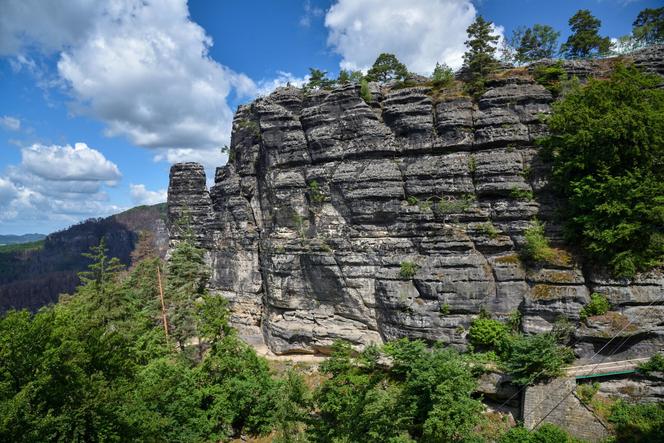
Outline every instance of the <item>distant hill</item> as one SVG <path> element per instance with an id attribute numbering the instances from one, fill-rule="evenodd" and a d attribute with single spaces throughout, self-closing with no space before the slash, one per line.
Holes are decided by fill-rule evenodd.
<path id="1" fill-rule="evenodd" d="M 161 256 L 165 256 L 168 241 L 165 221 L 166 207 L 165 203 L 151 206 L 140 206 L 106 218 L 90 219 L 66 229 L 27 243 L 9 244 L 0 247 L 0 313 L 10 309 L 25 309 L 35 310 L 42 306 L 57 301 L 59 294 L 72 292 L 79 282 L 77 273 L 86 268 L 90 261 L 81 255 L 105 237 L 110 256 L 117 257 L 126 265 L 131 265 L 131 255 L 135 248 L 141 232 L 148 233 L 155 253 Z"/>
<path id="2" fill-rule="evenodd" d="M 33 242 L 38 241 L 43 239 L 47 236 L 43 234 L 33 233 L 28 234 L 18 235 L 0 235 L 0 246 L 5 245 L 20 244 Z"/>

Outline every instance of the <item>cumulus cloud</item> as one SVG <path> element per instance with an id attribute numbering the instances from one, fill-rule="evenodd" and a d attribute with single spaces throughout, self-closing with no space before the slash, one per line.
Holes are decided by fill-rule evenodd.
<path id="1" fill-rule="evenodd" d="M 22 159 L 21 164 L 8 166 L 0 178 L 0 221 L 4 224 L 19 224 L 26 221 L 48 221 L 64 223 L 71 223 L 77 221 L 82 217 L 101 216 L 117 212 L 123 208 L 110 203 L 103 186 L 114 185 L 122 176 L 117 166 L 106 158 L 98 151 L 89 147 L 84 143 L 77 143 L 73 146 L 43 145 L 37 144 L 21 149 Z"/>
<path id="2" fill-rule="evenodd" d="M 379 53 L 384 52 L 394 53 L 411 71 L 424 74 L 431 73 L 437 62 L 444 62 L 454 68 L 459 68 L 463 61 L 462 56 L 465 51 L 466 29 L 473 22 L 477 11 L 470 0 L 410 0 L 406 2 L 399 0 L 368 0 L 361 2 L 350 0 L 338 0 L 328 11 L 325 17 L 325 26 L 329 29 L 328 44 L 336 52 L 342 56 L 341 68 L 367 70 L 375 60 Z"/>
<path id="3" fill-rule="evenodd" d="M 20 129 L 21 125 L 21 121 L 18 119 L 14 117 L 8 116 L 4 115 L 6 116 L 0 116 L 0 126 L 8 130 L 15 131 L 21 130 Z"/>
<path id="4" fill-rule="evenodd" d="M 167 192 L 164 188 L 156 191 L 151 191 L 147 189 L 145 185 L 141 184 L 130 184 L 130 193 L 132 200 L 135 205 L 150 205 L 165 202 L 167 198 Z"/>
<path id="5" fill-rule="evenodd" d="M 69 145 L 64 146 L 35 144 L 22 150 L 22 166 L 26 170 L 48 180 L 59 181 L 98 181 L 113 182 L 120 179 L 121 175 L 117 165 L 105 158 L 102 153 L 89 147 L 84 143 L 76 143 L 73 147 Z"/>
<path id="6" fill-rule="evenodd" d="M 179 154 L 203 150 L 211 161 L 220 161 L 220 156 L 208 155 L 229 142 L 232 114 L 228 101 L 230 95 L 251 97 L 258 92 L 258 86 L 250 78 L 215 61 L 208 54 L 213 42 L 204 29 L 190 19 L 186 0 L 164 0 L 157 2 L 146 2 L 142 0 L 116 0 L 105 2 L 90 0 L 56 0 L 44 3 L 38 0 L 3 0 L 3 12 L 0 18 L 0 55 L 11 55 L 14 69 L 31 69 L 36 64 L 25 52 L 31 49 L 56 53 L 58 84 L 52 79 L 43 83 L 47 86 L 63 86 L 72 98 L 70 109 L 74 114 L 91 116 L 105 123 L 105 134 L 109 136 L 124 136 L 137 146 L 153 149 L 159 158 L 179 161 L 187 159 Z"/>
<path id="7" fill-rule="evenodd" d="M 312 4 L 310 0 L 306 0 L 304 3 L 304 13 L 301 17 L 299 21 L 299 25 L 306 28 L 310 27 L 313 20 L 315 20 L 323 16 L 324 10 Z"/>
<path id="8" fill-rule="evenodd" d="M 258 82 L 257 89 L 257 95 L 267 95 L 279 87 L 290 85 L 296 87 L 300 87 L 309 81 L 310 76 L 306 75 L 303 77 L 298 77 L 289 72 L 278 71 L 275 77 L 271 79 L 265 79 Z"/>

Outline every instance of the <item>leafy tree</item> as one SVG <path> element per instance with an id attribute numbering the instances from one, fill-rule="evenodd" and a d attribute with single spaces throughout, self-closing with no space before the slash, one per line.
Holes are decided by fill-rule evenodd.
<path id="1" fill-rule="evenodd" d="M 573 244 L 579 245 L 588 257 L 596 263 L 609 266 L 615 276 L 630 277 L 637 271 L 646 270 L 664 262 L 664 163 L 664 90 L 656 88 L 660 81 L 658 77 L 640 73 L 636 68 L 620 66 L 609 80 L 590 80 L 587 85 L 568 93 L 563 100 L 555 104 L 549 124 L 552 135 L 542 143 L 553 156 L 553 183 L 556 189 L 566 200 L 564 216 L 567 239 Z"/>
<path id="2" fill-rule="evenodd" d="M 361 71 L 349 71 L 344 69 L 340 69 L 338 77 L 336 81 L 340 85 L 351 83 L 359 83 L 364 77 Z"/>
<path id="3" fill-rule="evenodd" d="M 435 87 L 442 87 L 449 86 L 453 82 L 454 78 L 454 71 L 449 66 L 444 63 L 442 65 L 437 62 L 432 75 L 432 81 Z"/>
<path id="4" fill-rule="evenodd" d="M 592 15 L 590 11 L 586 9 L 578 10 L 570 19 L 568 23 L 572 31 L 572 33 L 561 47 L 561 51 L 567 58 L 584 58 L 596 55 L 601 55 L 606 53 L 610 50 L 611 43 L 609 37 L 600 37 L 599 32 L 601 21 Z"/>
<path id="5" fill-rule="evenodd" d="M 335 81 L 331 79 L 327 78 L 327 72 L 316 68 L 309 68 L 310 73 L 308 82 L 305 86 L 305 89 L 310 90 L 323 89 L 332 87 L 334 85 Z"/>
<path id="6" fill-rule="evenodd" d="M 494 31 L 492 22 L 485 20 L 480 14 L 467 29 L 468 39 L 464 42 L 468 49 L 464 55 L 464 68 L 470 76 L 469 89 L 472 94 L 480 94 L 484 89 L 484 84 L 488 75 L 498 67 L 498 63 L 494 55 L 499 37 L 493 33 Z"/>
<path id="7" fill-rule="evenodd" d="M 509 351 L 510 333 L 507 325 L 496 320 L 485 318 L 479 318 L 471 324 L 468 336 L 471 343 L 476 347 L 483 347 L 495 350 L 498 355 L 503 355 Z"/>
<path id="8" fill-rule="evenodd" d="M 531 28 L 525 29 L 518 40 L 518 45 L 516 49 L 515 58 L 517 62 L 524 63 L 545 58 L 552 58 L 556 52 L 558 40 L 560 36 L 560 32 L 555 31 L 553 28 L 547 25 L 536 24 Z"/>
<path id="9" fill-rule="evenodd" d="M 641 11 L 633 23 L 633 35 L 636 40 L 643 44 L 653 44 L 664 43 L 664 7 L 658 8 L 647 8 Z"/>
<path id="10" fill-rule="evenodd" d="M 612 406 L 610 415 L 608 419 L 613 425 L 616 433 L 616 441 L 631 443 L 653 443 L 660 442 L 663 434 L 664 436 L 664 403 L 632 404 L 628 403 L 623 400 L 619 400 Z"/>
<path id="11" fill-rule="evenodd" d="M 372 81 L 385 83 L 392 81 L 403 82 L 408 76 L 408 71 L 405 65 L 399 61 L 394 54 L 386 53 L 381 53 L 377 58 L 372 67 L 368 71 L 366 77 L 368 81 Z"/>
<path id="12" fill-rule="evenodd" d="M 515 337 L 512 341 L 509 356 L 503 360 L 506 370 L 512 375 L 514 383 L 525 385 L 560 375 L 563 365 L 570 362 L 574 357 L 571 349 L 558 344 L 555 335 L 550 333 L 542 333 L 535 335 Z"/>

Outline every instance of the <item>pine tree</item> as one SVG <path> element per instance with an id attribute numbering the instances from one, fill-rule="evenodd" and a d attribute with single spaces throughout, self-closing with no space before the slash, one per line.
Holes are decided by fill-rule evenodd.
<path id="1" fill-rule="evenodd" d="M 664 7 L 659 7 L 661 8 L 653 9 L 647 8 L 641 11 L 633 23 L 633 35 L 636 40 L 643 44 L 653 44 L 664 43 Z"/>
<path id="2" fill-rule="evenodd" d="M 398 60 L 394 54 L 386 53 L 381 53 L 376 60 L 373 65 L 369 70 L 366 77 L 368 81 L 383 82 L 383 83 L 393 81 L 401 82 L 407 79 L 409 73 L 406 66 Z"/>
<path id="3" fill-rule="evenodd" d="M 90 253 L 83 253 L 82 255 L 91 261 L 87 271 L 83 271 L 78 274 L 82 284 L 84 291 L 91 291 L 92 301 L 102 309 L 105 321 L 112 316 L 120 303 L 116 296 L 118 275 L 124 268 L 124 266 L 117 257 L 109 258 L 105 238 L 102 237 L 98 245 L 90 247 Z"/>
<path id="4" fill-rule="evenodd" d="M 517 62 L 524 63 L 545 58 L 552 58 L 556 51 L 557 42 L 560 35 L 561 34 L 548 25 L 535 24 L 532 28 L 525 29 L 518 43 L 515 56 Z"/>
<path id="5" fill-rule="evenodd" d="M 465 42 L 468 49 L 464 55 L 464 69 L 470 77 L 468 88 L 473 95 L 477 95 L 484 91 L 484 84 L 488 75 L 497 69 L 498 63 L 494 55 L 499 37 L 493 34 L 492 22 L 485 20 L 480 14 L 476 19 L 467 29 L 468 38 Z"/>
<path id="6" fill-rule="evenodd" d="M 586 58 L 595 55 L 601 55 L 606 53 L 610 50 L 611 44 L 609 37 L 601 37 L 598 32 L 601 25 L 601 21 L 592 15 L 589 10 L 584 9 L 578 11 L 570 18 L 569 23 L 572 33 L 561 47 L 561 53 L 570 58 Z"/>

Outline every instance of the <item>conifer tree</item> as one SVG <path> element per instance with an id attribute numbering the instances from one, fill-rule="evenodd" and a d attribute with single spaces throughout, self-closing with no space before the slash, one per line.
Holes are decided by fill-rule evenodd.
<path id="1" fill-rule="evenodd" d="M 633 37 L 639 42 L 646 45 L 664 43 L 664 7 L 656 8 L 647 8 L 641 11 L 633 23 Z"/>
<path id="2" fill-rule="evenodd" d="M 401 82 L 407 79 L 408 75 L 408 71 L 406 66 L 398 60 L 394 54 L 386 53 L 381 53 L 377 58 L 373 65 L 369 70 L 366 77 L 368 81 L 384 82 L 394 81 Z"/>
<path id="3" fill-rule="evenodd" d="M 91 295 L 92 301 L 96 306 L 101 308 L 105 323 L 113 314 L 118 307 L 120 303 L 115 293 L 117 292 L 117 279 L 120 272 L 124 269 L 124 265 L 115 257 L 109 258 L 105 239 L 103 236 L 98 245 L 90 247 L 90 253 L 81 254 L 92 262 L 88 265 L 88 270 L 80 272 L 78 275 L 82 284 L 82 290 L 87 292 Z"/>
<path id="4" fill-rule="evenodd" d="M 524 30 L 518 41 L 518 45 L 515 56 L 517 62 L 524 63 L 545 58 L 552 58 L 556 52 L 556 48 L 560 32 L 555 31 L 553 28 L 547 25 L 535 24 L 532 28 L 528 28 Z"/>
<path id="5" fill-rule="evenodd" d="M 601 25 L 601 21 L 592 15 L 590 11 L 586 9 L 578 10 L 568 21 L 572 33 L 561 47 L 561 53 L 570 58 L 586 58 L 595 55 L 601 55 L 607 53 L 610 49 L 611 45 L 610 38 L 599 36 L 599 30 Z"/>
<path id="6" fill-rule="evenodd" d="M 468 38 L 465 42 L 468 49 L 464 55 L 464 69 L 470 77 L 468 88 L 470 92 L 474 95 L 480 94 L 484 89 L 484 84 L 488 75 L 497 69 L 498 63 L 494 55 L 499 37 L 493 34 L 492 22 L 485 20 L 480 14 L 476 19 L 467 29 Z"/>

